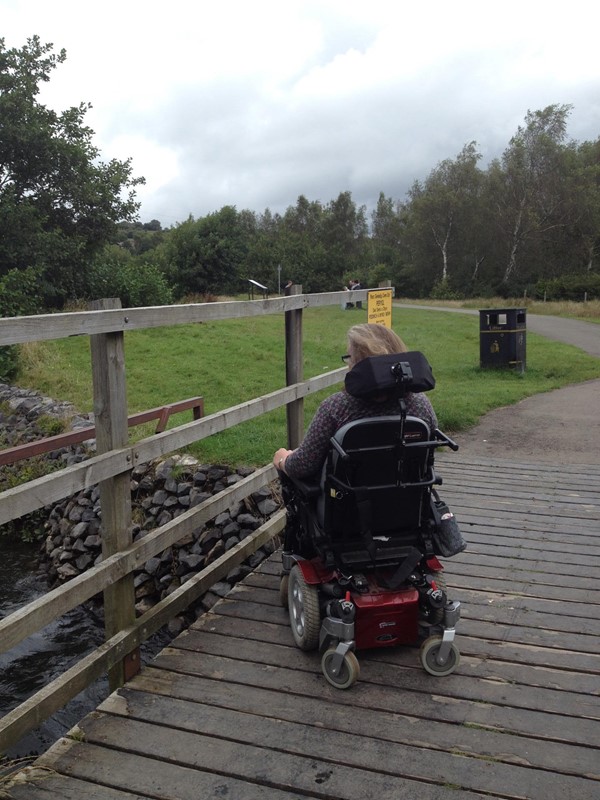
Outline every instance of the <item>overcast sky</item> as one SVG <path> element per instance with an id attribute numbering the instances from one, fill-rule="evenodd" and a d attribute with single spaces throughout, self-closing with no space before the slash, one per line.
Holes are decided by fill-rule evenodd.
<path id="1" fill-rule="evenodd" d="M 241 209 L 283 211 L 301 195 L 326 203 L 348 190 L 356 203 L 373 209 L 380 192 L 402 201 L 414 179 L 423 179 L 444 158 L 455 158 L 465 144 L 475 139 L 483 156 L 482 166 L 503 151 L 527 113 L 554 104 L 573 104 L 567 133 L 578 141 L 600 137 L 600 59 L 598 49 L 600 6 L 585 0 L 562 2 L 531 0 L 443 0 L 199 0 L 0 0 L 0 33 L 7 47 L 21 47 L 33 34 L 67 52 L 67 61 L 55 70 L 41 101 L 59 111 L 85 100 L 94 106 L 85 118 L 104 159 L 132 157 L 134 172 L 148 181 L 138 192 L 141 222 L 159 219 L 164 227 L 232 205 Z"/>

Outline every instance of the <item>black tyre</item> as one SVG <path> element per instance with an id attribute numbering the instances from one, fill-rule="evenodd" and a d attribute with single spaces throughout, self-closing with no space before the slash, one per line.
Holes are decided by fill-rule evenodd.
<path id="1" fill-rule="evenodd" d="M 316 586 L 307 584 L 297 563 L 292 569 L 289 575 L 288 588 L 288 606 L 291 628 L 296 645 L 303 650 L 312 650 L 318 648 L 321 621 L 320 616 L 318 590 Z"/>
<path id="2" fill-rule="evenodd" d="M 281 576 L 279 589 L 280 597 L 280 601 L 283 608 L 288 609 L 288 601 L 289 579 L 289 574 L 284 574 Z"/>

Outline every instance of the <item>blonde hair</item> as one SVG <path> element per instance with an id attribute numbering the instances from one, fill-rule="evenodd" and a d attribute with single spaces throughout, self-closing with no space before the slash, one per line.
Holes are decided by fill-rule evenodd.
<path id="1" fill-rule="evenodd" d="M 356 325 L 349 329 L 347 336 L 348 342 L 348 350 L 351 357 L 350 365 L 354 365 L 363 359 L 372 356 L 407 352 L 407 347 L 399 336 L 392 330 L 385 325 L 365 323 Z"/>

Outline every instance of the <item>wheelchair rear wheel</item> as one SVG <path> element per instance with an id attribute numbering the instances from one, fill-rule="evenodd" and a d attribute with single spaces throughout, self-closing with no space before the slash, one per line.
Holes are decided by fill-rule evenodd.
<path id="1" fill-rule="evenodd" d="M 288 608 L 293 637 L 297 646 L 303 650 L 312 650 L 317 648 L 319 641 L 319 636 L 321 623 L 318 592 L 317 587 L 306 582 L 297 563 L 292 569 L 289 575 L 288 588 Z"/>
<path id="2" fill-rule="evenodd" d="M 420 658 L 423 668 L 430 674 L 434 676 L 446 676 L 452 673 L 456 668 L 460 662 L 460 652 L 454 643 L 451 644 L 448 658 L 445 664 L 441 665 L 437 663 L 437 656 L 439 652 L 442 641 L 442 636 L 431 636 L 422 643 L 420 650 Z"/>
<path id="3" fill-rule="evenodd" d="M 328 682 L 336 688 L 343 689 L 349 688 L 358 680 L 360 673 L 360 665 L 354 652 L 349 651 L 345 654 L 341 668 L 337 674 L 333 674 L 332 667 L 333 658 L 335 655 L 336 649 L 332 648 L 325 651 L 322 658 L 321 663 L 323 673 Z"/>

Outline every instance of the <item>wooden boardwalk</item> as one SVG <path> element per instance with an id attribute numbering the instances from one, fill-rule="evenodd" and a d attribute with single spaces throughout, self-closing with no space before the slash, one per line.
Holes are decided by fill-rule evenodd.
<path id="1" fill-rule="evenodd" d="M 68 737 L 61 740 L 26 773 L 29 781 L 9 789 L 13 799 L 133 800 L 142 798 L 272 800 L 308 797 L 347 800 L 470 800 L 474 798 L 526 798 L 530 800 L 598 800 L 600 796 L 600 503 L 600 466 L 560 469 L 551 465 L 492 463 L 449 455 L 437 460 L 444 482 L 442 493 L 456 513 L 470 546 L 445 565 L 450 594 L 463 602 L 457 642 L 463 657 L 455 674 L 437 679 L 422 671 L 414 647 L 360 653 L 361 679 L 350 691 L 333 690 L 322 676 L 317 654 L 305 654 L 294 648 L 285 611 L 279 606 L 276 556 L 261 566 L 121 690 L 113 694 Z"/>

